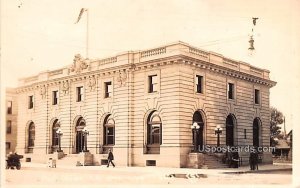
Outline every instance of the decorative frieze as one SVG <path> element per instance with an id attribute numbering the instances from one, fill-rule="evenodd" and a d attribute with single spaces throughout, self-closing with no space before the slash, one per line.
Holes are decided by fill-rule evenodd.
<path id="1" fill-rule="evenodd" d="M 94 76 L 90 76 L 92 77 L 89 77 L 87 84 L 90 90 L 90 91 L 94 91 L 96 87 L 96 80 Z"/>
<path id="2" fill-rule="evenodd" d="M 46 96 L 46 87 L 47 86 L 44 85 L 40 86 L 40 94 L 42 99 L 44 99 Z"/>
<path id="3" fill-rule="evenodd" d="M 69 84 L 70 85 L 68 80 L 64 81 L 61 83 L 61 89 L 64 95 L 65 95 L 69 93 L 69 86 L 70 88 Z"/>
<path id="4" fill-rule="evenodd" d="M 127 73 L 124 71 L 119 71 L 119 73 L 117 77 L 117 80 L 118 84 L 120 87 L 125 85 L 126 83 L 127 77 Z"/>

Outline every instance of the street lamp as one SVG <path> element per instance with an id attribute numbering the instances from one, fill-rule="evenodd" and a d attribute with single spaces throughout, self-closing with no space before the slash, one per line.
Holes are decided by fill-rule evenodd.
<path id="1" fill-rule="evenodd" d="M 196 152 L 197 154 L 198 149 L 197 146 L 198 148 L 197 137 L 198 134 L 197 133 L 200 127 L 197 122 L 194 122 L 191 127 L 193 133 L 194 143 L 194 152 Z"/>
<path id="2" fill-rule="evenodd" d="M 59 152 L 63 151 L 61 149 L 61 138 L 63 134 L 63 133 L 60 127 L 56 130 L 56 134 L 58 135 L 58 142 L 59 146 L 58 151 Z"/>
<path id="3" fill-rule="evenodd" d="M 84 138 L 84 152 L 88 152 L 87 147 L 87 135 L 89 135 L 89 131 L 88 131 L 87 127 L 84 127 L 82 131 Z"/>
<path id="4" fill-rule="evenodd" d="M 219 126 L 221 125 L 216 125 L 218 126 L 214 129 L 215 131 L 215 135 L 217 135 L 217 147 L 221 146 L 220 145 L 220 134 L 221 134 L 223 129 Z"/>

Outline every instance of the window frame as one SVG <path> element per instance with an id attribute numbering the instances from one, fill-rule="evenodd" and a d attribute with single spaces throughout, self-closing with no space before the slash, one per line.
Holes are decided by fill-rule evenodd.
<path id="1" fill-rule="evenodd" d="M 59 98 L 59 94 L 58 90 L 54 90 L 53 92 L 52 90 L 52 105 L 58 105 Z"/>
<path id="2" fill-rule="evenodd" d="M 148 75 L 148 93 L 157 93 L 158 91 L 158 75 L 156 74 L 150 74 L 152 75 Z M 154 80 L 153 78 L 157 79 L 156 80 L 156 82 L 152 81 Z"/>
<path id="3" fill-rule="evenodd" d="M 12 114 L 12 108 L 13 102 L 14 101 L 10 100 L 8 101 L 7 102 L 7 114 Z"/>
<path id="4" fill-rule="evenodd" d="M 107 115 L 107 117 L 105 119 L 103 126 L 104 130 L 103 139 L 103 145 L 106 146 L 111 146 L 115 145 L 115 123 L 114 119 L 110 116 L 112 115 Z M 112 127 L 112 135 L 109 135 L 109 129 L 111 129 Z M 110 139 L 108 138 L 111 137 L 112 139 L 112 143 L 108 143 Z M 114 123 L 110 123 L 111 120 Z"/>
<path id="5" fill-rule="evenodd" d="M 6 130 L 6 134 L 11 134 L 12 132 L 12 121 L 11 120 L 7 120 Z M 10 123 L 9 124 L 9 122 L 10 122 Z"/>
<path id="6" fill-rule="evenodd" d="M 6 142 L 6 150 L 10 150 L 11 148 L 11 142 Z"/>
<path id="7" fill-rule="evenodd" d="M 32 148 L 34 147 L 35 135 L 35 124 L 33 122 L 29 125 L 28 130 L 28 148 Z"/>
<path id="8" fill-rule="evenodd" d="M 76 89 L 76 102 L 82 102 L 84 99 L 84 87 L 82 86 L 77 86 Z"/>
<path id="9" fill-rule="evenodd" d="M 159 115 L 155 113 L 150 113 L 149 116 L 150 116 L 147 121 L 147 145 L 162 145 L 162 123 L 161 119 Z M 153 133 L 153 129 L 154 130 L 158 127 L 155 125 L 158 125 L 159 131 L 158 133 Z M 156 143 L 154 138 L 157 136 L 159 136 L 159 141 L 157 142 Z M 160 121 L 153 121 L 154 118 L 158 117 Z"/>
<path id="10" fill-rule="evenodd" d="M 260 105 L 261 101 L 261 93 L 259 89 L 254 89 L 254 104 L 256 105 Z"/>
<path id="11" fill-rule="evenodd" d="M 204 92 L 203 81 L 204 83 L 204 76 L 197 74 L 196 75 L 196 93 L 201 94 L 205 93 Z M 199 82 L 200 80 L 200 84 Z"/>
<path id="12" fill-rule="evenodd" d="M 113 93 L 113 87 L 112 89 L 113 86 L 112 81 L 105 81 L 104 84 L 104 98 L 111 98 Z M 111 87 L 110 90 L 109 92 L 109 87 Z"/>
<path id="13" fill-rule="evenodd" d="M 235 100 L 235 92 L 236 94 L 235 88 L 235 84 L 231 82 L 228 82 L 227 85 L 227 99 L 231 100 Z"/>
<path id="14" fill-rule="evenodd" d="M 34 105 L 34 96 L 32 95 L 31 94 L 28 98 L 28 109 L 33 109 Z"/>

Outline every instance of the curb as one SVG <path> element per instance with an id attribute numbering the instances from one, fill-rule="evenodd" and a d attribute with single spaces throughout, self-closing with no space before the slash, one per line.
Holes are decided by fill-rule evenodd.
<path id="1" fill-rule="evenodd" d="M 244 171 L 240 171 L 226 172 L 222 172 L 220 173 L 227 174 L 237 174 L 252 173 L 258 173 L 267 172 L 282 171 L 292 171 L 292 168 L 280 168 L 276 169 L 272 169 L 256 170 L 252 171 L 250 170 Z"/>

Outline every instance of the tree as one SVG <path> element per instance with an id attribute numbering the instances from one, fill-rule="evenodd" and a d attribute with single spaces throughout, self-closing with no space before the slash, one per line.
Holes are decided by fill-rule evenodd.
<path id="1" fill-rule="evenodd" d="M 273 139 L 275 138 L 278 138 L 281 132 L 281 127 L 277 126 L 284 122 L 284 118 L 282 112 L 273 107 L 271 107 L 270 110 L 270 117 L 271 115 L 270 124 L 270 144 L 271 146 L 275 146 L 277 145 L 277 141 Z"/>

